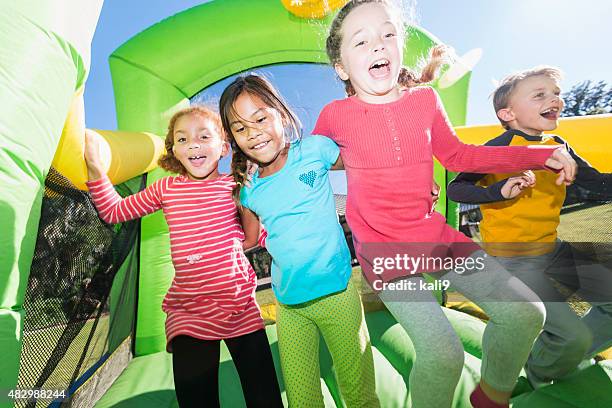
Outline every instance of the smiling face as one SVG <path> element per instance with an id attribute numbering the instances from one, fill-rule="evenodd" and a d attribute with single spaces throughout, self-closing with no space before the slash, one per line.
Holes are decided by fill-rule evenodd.
<path id="1" fill-rule="evenodd" d="M 497 114 L 499 118 L 507 123 L 510 128 L 520 130 L 527 134 L 536 136 L 541 134 L 544 131 L 550 131 L 555 129 L 558 125 L 558 120 L 565 104 L 560 97 L 561 90 L 556 80 L 545 75 L 535 75 L 527 78 L 519 82 L 515 87 L 508 100 L 508 107 L 498 110 Z"/>
<path id="2" fill-rule="evenodd" d="M 286 148 L 283 121 L 279 111 L 267 105 L 257 96 L 244 91 L 236 99 L 233 105 L 233 111 L 229 118 L 231 133 L 237 145 L 248 157 L 262 168 L 259 175 L 277 171 L 283 166 L 287 156 L 280 153 Z"/>
<path id="3" fill-rule="evenodd" d="M 368 3 L 359 6 L 352 10 L 345 18 L 341 28 L 342 38 L 340 46 L 340 62 L 335 65 L 336 72 L 342 80 L 349 80 L 359 98 L 370 103 L 387 103 L 398 99 L 400 94 L 398 84 L 399 73 L 402 65 L 403 35 L 399 28 L 399 23 L 392 15 L 388 7 L 380 3 Z"/>
<path id="4" fill-rule="evenodd" d="M 228 144 L 224 140 L 219 130 L 213 121 L 197 113 L 182 115 L 175 122 L 173 134 L 173 143 L 172 151 L 175 157 L 182 165 L 185 169 L 188 177 L 193 180 L 212 180 L 219 177 L 218 166 L 219 159 L 228 153 Z"/>

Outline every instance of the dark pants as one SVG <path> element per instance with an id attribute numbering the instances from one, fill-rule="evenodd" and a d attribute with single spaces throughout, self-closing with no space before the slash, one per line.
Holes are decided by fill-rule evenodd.
<path id="1" fill-rule="evenodd" d="M 202 340 L 183 335 L 172 339 L 174 383 L 178 402 L 181 408 L 200 407 L 219 407 L 218 376 L 220 352 L 220 340 Z M 230 352 L 239 375 L 245 400 L 248 407 L 283 407 L 273 361 L 265 330 L 262 330 L 238 337 L 224 340 Z"/>

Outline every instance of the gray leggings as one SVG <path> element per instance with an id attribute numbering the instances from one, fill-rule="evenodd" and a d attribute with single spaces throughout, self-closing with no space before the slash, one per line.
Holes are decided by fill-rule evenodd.
<path id="1" fill-rule="evenodd" d="M 527 363 L 527 371 L 529 378 L 544 382 L 560 378 L 572 372 L 583 359 L 591 357 L 598 352 L 612 346 L 612 275 L 609 267 L 593 261 L 566 242 L 557 241 L 554 251 L 540 256 L 502 257 L 496 258 L 509 272 L 520 279 L 536 292 L 544 302 L 547 316 L 543 330 L 535 343 Z M 591 303 L 592 307 L 584 317 L 579 318 L 565 300 L 567 296 L 560 293 L 552 284 L 551 279 L 563 283 L 566 287 L 575 289 L 580 296 Z"/>
<path id="2" fill-rule="evenodd" d="M 493 258 L 478 250 L 471 257 L 484 257 L 486 266 L 484 270 L 473 270 L 460 274 L 453 271 L 430 274 L 438 279 L 448 281 L 451 286 L 479 305 L 490 318 L 483 335 L 482 344 L 483 350 L 481 376 L 485 382 L 501 391 L 511 391 L 527 359 L 533 344 L 544 324 L 545 310 L 539 298 L 517 278 L 512 276 Z M 389 311 L 406 331 L 413 342 L 416 355 L 409 381 L 412 408 L 443 408 L 451 406 L 455 389 L 463 369 L 464 353 L 462 343 L 430 291 L 418 289 L 423 278 L 418 275 L 405 278 L 416 289 L 407 291 L 382 291 L 380 296 Z"/>

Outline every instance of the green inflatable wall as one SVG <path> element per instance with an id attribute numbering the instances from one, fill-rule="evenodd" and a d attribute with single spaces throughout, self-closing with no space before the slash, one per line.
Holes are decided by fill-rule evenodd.
<path id="1" fill-rule="evenodd" d="M 0 241 L 0 339 L 0 390 L 8 390 L 15 387 L 19 370 L 19 360 L 22 344 L 23 316 L 23 302 L 36 240 L 45 179 L 50 167 L 74 93 L 84 84 L 89 64 L 90 45 L 103 0 L 90 1 L 84 6 L 79 0 L 59 0 L 48 3 L 30 0 L 24 0 L 17 2 L 3 2 L 0 17 L 0 88 L 5 102 L 0 112 L 0 222 L 3 237 Z M 1 401 L 0 405 L 13 406 L 9 401 Z"/>

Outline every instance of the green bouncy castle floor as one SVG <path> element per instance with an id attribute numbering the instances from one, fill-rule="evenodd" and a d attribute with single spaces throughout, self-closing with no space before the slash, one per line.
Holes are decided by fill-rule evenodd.
<path id="1" fill-rule="evenodd" d="M 377 383 L 377 391 L 382 407 L 408 407 L 408 377 L 414 358 L 414 350 L 408 336 L 385 310 L 366 314 L 366 317 L 373 346 Z M 173 385 L 171 356 L 165 352 L 134 358 L 127 368 L 97 404 L 97 408 L 116 407 L 177 407 Z M 599 363 L 557 384 L 516 396 L 513 400 L 513 407 L 562 408 L 578 407 L 585 408 L 606 408 L 612 406 L 612 360 Z M 480 340 L 485 323 L 469 315 L 449 309 L 444 311 L 459 334 L 466 351 L 464 369 L 455 396 L 453 407 L 470 407 L 469 394 L 478 381 L 480 365 L 481 349 Z M 245 407 L 237 374 L 226 347 L 222 347 L 220 371 L 220 399 L 223 407 Z M 322 345 L 321 356 L 321 383 L 327 407 L 339 406 L 340 401 L 337 384 L 334 377 L 332 361 L 326 349 Z M 283 395 L 284 385 L 279 370 L 278 351 L 275 326 L 271 325 L 266 328 L 272 350 Z"/>

